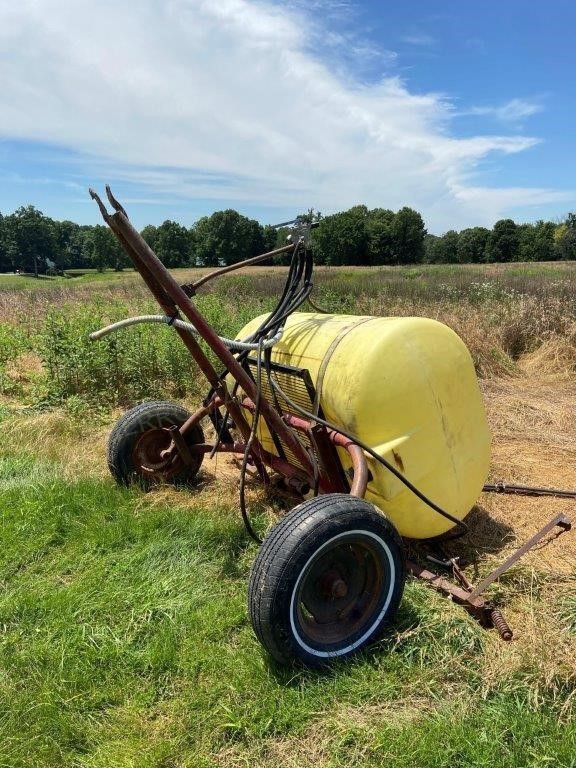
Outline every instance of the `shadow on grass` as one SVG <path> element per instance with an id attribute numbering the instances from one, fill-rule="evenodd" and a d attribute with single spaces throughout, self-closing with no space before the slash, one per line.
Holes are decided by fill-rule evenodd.
<path id="1" fill-rule="evenodd" d="M 482 506 L 476 505 L 466 519 L 469 529 L 468 533 L 459 540 L 453 542 L 448 546 L 451 556 L 458 556 L 462 565 L 473 565 L 476 572 L 480 560 L 483 555 L 499 553 L 511 543 L 515 541 L 516 537 L 513 528 L 504 522 L 492 518 Z"/>
<path id="2" fill-rule="evenodd" d="M 457 558 L 460 566 L 464 568 L 472 566 L 473 570 L 469 577 L 473 582 L 477 577 L 480 564 L 483 556 L 490 554 L 497 554 L 516 539 L 514 529 L 505 523 L 491 517 L 483 507 L 476 505 L 471 511 L 465 520 L 469 530 L 464 536 L 455 540 L 442 540 L 442 538 L 422 541 L 414 540 L 405 540 L 408 557 L 427 566 L 432 570 L 446 575 L 445 571 L 435 563 L 427 563 L 427 556 Z"/>
<path id="3" fill-rule="evenodd" d="M 483 506 L 475 505 L 465 519 L 469 531 L 459 539 L 442 543 L 441 539 L 437 540 L 447 552 L 451 556 L 460 558 L 460 563 L 464 566 L 478 563 L 480 556 L 488 554 L 497 554 L 505 548 L 516 539 L 514 529 L 502 521 L 492 518 Z"/>

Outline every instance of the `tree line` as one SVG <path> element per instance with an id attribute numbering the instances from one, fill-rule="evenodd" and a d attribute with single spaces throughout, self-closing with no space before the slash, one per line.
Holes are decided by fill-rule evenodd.
<path id="1" fill-rule="evenodd" d="M 517 224 L 511 219 L 498 220 L 492 229 L 475 227 L 459 231 L 451 230 L 440 236 L 428 234 L 422 216 L 415 210 L 405 207 L 396 212 L 381 208 L 369 209 L 362 204 L 345 211 L 325 217 L 311 210 L 303 217 L 320 222 L 311 235 L 316 263 L 330 265 L 387 265 L 429 263 L 466 263 L 563 260 L 576 259 L 576 213 L 569 213 L 562 222 L 540 221 L 530 224 Z M 73 269 L 121 270 L 131 264 L 107 225 L 79 225 L 71 221 L 59 221 L 49 218 L 33 206 L 26 206 L 0 218 L 0 272 L 18 271 L 36 274 L 58 274 Z M 206 266 L 228 265 L 285 244 L 287 231 L 264 225 L 229 208 L 201 218 L 190 229 L 170 219 L 158 226 L 148 225 L 142 231 L 143 236 L 167 267 Z"/>

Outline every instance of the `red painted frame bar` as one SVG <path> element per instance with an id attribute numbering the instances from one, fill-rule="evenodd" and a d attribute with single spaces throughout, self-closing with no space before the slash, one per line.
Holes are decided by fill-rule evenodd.
<path id="1" fill-rule="evenodd" d="M 109 193 L 109 198 L 116 209 L 116 214 L 109 215 L 95 193 L 90 193 L 98 202 L 104 218 L 123 246 L 163 310 L 171 317 L 179 317 L 179 309 L 195 327 L 199 334 L 210 347 L 224 366 L 252 400 L 256 399 L 256 384 L 220 339 L 217 334 L 133 226 L 122 208 Z M 176 328 L 178 333 L 218 396 L 229 411 L 244 439 L 249 439 L 250 426 L 244 417 L 237 401 L 231 396 L 225 383 L 219 377 L 216 371 L 192 335 L 186 331 Z M 313 478 L 313 468 L 308 455 L 277 412 L 266 400 L 261 400 L 261 413 L 270 429 L 277 433 L 290 449 L 301 464 L 309 478 Z M 264 458 L 262 446 L 254 439 L 253 452 L 256 460 L 262 462 Z"/>
<path id="2" fill-rule="evenodd" d="M 344 448 L 349 454 L 352 462 L 353 474 L 353 481 L 349 491 L 350 495 L 364 497 L 369 479 L 369 473 L 365 457 L 361 448 L 348 438 L 334 430 L 326 430 L 327 437 L 334 445 Z M 287 477 L 296 477 L 301 476 L 301 469 L 275 455 L 268 452 L 261 445 L 260 450 L 260 456 L 266 465 L 272 469 Z M 223 404 L 220 398 L 214 396 L 211 401 L 191 415 L 180 430 L 183 435 L 194 427 L 200 420 Z M 243 454 L 246 445 L 242 443 L 221 443 L 215 446 L 208 443 L 193 445 L 189 449 L 192 453 L 197 452 L 208 453 L 215 449 L 218 452 L 229 452 Z M 312 422 L 290 414 L 284 413 L 281 418 L 293 428 L 308 435 L 310 439 L 314 440 Z M 255 407 L 254 403 L 249 397 L 244 397 L 241 406 L 252 412 Z M 330 482 L 320 480 L 320 490 L 325 493 L 334 492 Z M 342 467 L 332 467 L 334 472 Z M 332 474 L 328 466 L 328 476 Z"/>

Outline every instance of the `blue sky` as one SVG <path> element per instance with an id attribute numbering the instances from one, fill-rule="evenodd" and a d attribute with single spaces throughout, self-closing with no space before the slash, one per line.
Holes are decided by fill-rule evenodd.
<path id="1" fill-rule="evenodd" d="M 359 203 L 396 209 L 406 204 L 421 210 L 432 233 L 478 224 L 489 225 L 505 215 L 521 221 L 559 217 L 576 207 L 573 153 L 576 110 L 572 80 L 576 62 L 572 37 L 576 19 L 576 6 L 564 0 L 542 2 L 449 0 L 390 2 L 329 0 L 143 0 L 127 2 L 72 0 L 0 0 L 0 212 L 7 213 L 30 202 L 52 217 L 90 223 L 99 220 L 86 188 L 110 183 L 137 226 L 173 218 L 189 226 L 200 216 L 228 206 L 266 222 L 280 221 L 312 206 L 326 214 Z"/>

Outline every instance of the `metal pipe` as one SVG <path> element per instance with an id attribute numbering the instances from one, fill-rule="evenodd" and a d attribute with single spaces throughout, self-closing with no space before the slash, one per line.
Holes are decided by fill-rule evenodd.
<path id="1" fill-rule="evenodd" d="M 243 267 L 260 263 L 265 260 L 281 254 L 291 252 L 294 248 L 296 244 L 290 244 L 271 251 L 218 269 L 200 278 L 195 282 L 182 286 L 184 290 L 191 295 L 195 294 L 197 289 L 209 281 L 224 274 L 234 271 Z"/>
<path id="2" fill-rule="evenodd" d="M 349 494 L 363 499 L 369 479 L 369 475 L 367 463 L 362 448 L 342 434 L 335 430 L 328 429 L 327 432 L 329 438 L 333 444 L 343 448 L 347 451 L 352 462 L 353 472 L 353 480 Z M 300 417 L 289 414 L 285 414 L 283 419 L 292 426 L 302 431 L 310 431 L 311 427 L 311 422 Z"/>
<path id="3" fill-rule="evenodd" d="M 191 430 L 206 416 L 222 406 L 224 402 L 220 397 L 215 396 L 204 406 L 200 408 L 196 411 L 184 422 L 180 428 L 181 435 L 184 435 Z"/>
<path id="4" fill-rule="evenodd" d="M 482 491 L 487 492 L 533 496 L 554 496 L 562 498 L 576 498 L 576 491 L 523 485 L 504 483 L 498 483 L 494 484 L 485 484 Z"/>
<path id="5" fill-rule="evenodd" d="M 369 472 L 365 456 L 361 447 L 341 434 L 329 429 L 328 434 L 331 440 L 334 444 L 343 448 L 347 451 L 352 462 L 353 472 L 353 480 L 349 492 L 351 496 L 355 496 L 360 498 L 364 498 L 369 480 Z"/>

